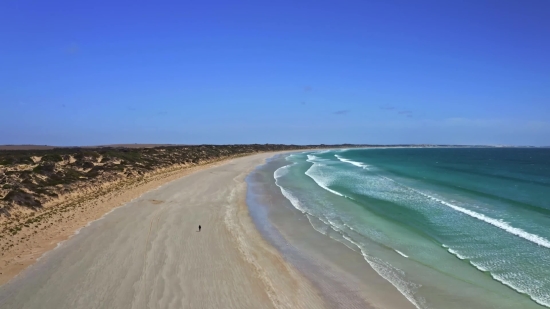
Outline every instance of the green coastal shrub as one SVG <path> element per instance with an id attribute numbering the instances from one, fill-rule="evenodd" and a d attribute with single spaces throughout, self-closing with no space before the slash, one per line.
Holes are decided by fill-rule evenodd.
<path id="1" fill-rule="evenodd" d="M 47 162 L 59 162 L 63 161 L 63 159 L 61 155 L 57 154 L 47 154 L 42 157 L 42 161 Z"/>

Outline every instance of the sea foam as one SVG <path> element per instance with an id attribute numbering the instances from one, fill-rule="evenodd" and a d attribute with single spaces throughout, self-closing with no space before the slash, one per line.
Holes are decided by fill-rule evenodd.
<path id="1" fill-rule="evenodd" d="M 336 158 L 342 162 L 354 165 L 355 166 L 365 169 L 368 169 L 369 167 L 369 165 L 363 163 L 350 160 L 342 157 L 338 155 L 335 155 Z"/>
<path id="2" fill-rule="evenodd" d="M 320 164 L 314 161 L 317 157 L 312 155 L 308 155 L 308 160 L 306 161 L 313 163 L 313 165 L 304 173 L 308 176 L 320 187 L 336 195 L 343 197 L 346 197 L 343 194 L 328 187 L 329 183 L 326 178 L 318 177 L 317 176 L 313 174 L 312 169 L 316 167 L 321 166 Z"/>
<path id="3" fill-rule="evenodd" d="M 485 222 L 501 229 L 509 233 L 522 238 L 540 246 L 542 246 L 550 249 L 550 241 L 538 235 L 530 233 L 522 229 L 515 227 L 511 226 L 509 223 L 504 221 L 504 220 L 492 218 L 483 214 L 458 206 L 420 191 L 405 185 L 401 184 L 390 178 L 383 176 L 381 176 L 387 179 L 398 184 L 399 185 L 419 194 L 429 199 L 437 202 L 469 216 Z"/>
<path id="4" fill-rule="evenodd" d="M 478 213 L 474 211 L 460 207 L 424 193 L 416 190 L 415 191 L 424 196 L 440 203 L 453 209 L 490 224 L 499 228 L 507 232 L 522 238 L 543 247 L 550 248 L 550 241 L 538 235 L 530 233 L 519 228 L 511 226 L 510 224 L 502 220 L 489 217 L 483 214 Z"/>
<path id="5" fill-rule="evenodd" d="M 368 170 L 369 165 L 344 158 L 341 153 L 334 155 L 334 159 L 329 160 L 310 154 L 306 160 L 313 164 L 305 173 L 321 188 L 336 195 L 343 196 L 342 192 L 334 193 L 330 187 L 337 185 L 352 191 L 358 198 L 363 195 L 367 195 L 408 207 L 413 207 L 415 211 L 428 212 L 429 223 L 436 228 L 447 233 L 455 231 L 454 237 L 460 237 L 460 241 L 455 242 L 451 236 L 448 243 L 442 245 L 446 251 L 481 271 L 489 273 L 493 279 L 519 292 L 524 293 L 541 305 L 550 306 L 550 294 L 547 288 L 547 279 L 534 277 L 529 273 L 524 273 L 521 265 L 516 267 L 515 259 L 509 259 L 510 255 L 501 256 L 505 252 L 500 248 L 477 248 L 486 244 L 493 244 L 492 240 L 498 240 L 497 235 L 504 236 L 500 231 L 510 235 L 507 239 L 513 241 L 517 236 L 517 242 L 523 248 L 543 251 L 550 248 L 550 240 L 542 235 L 522 226 L 518 227 L 512 219 L 500 218 L 496 215 L 484 213 L 468 204 L 464 205 L 452 199 L 440 197 L 436 194 L 410 187 L 388 177 L 383 176 L 386 172 L 370 165 L 371 172 L 365 173 L 357 169 L 344 169 L 338 161 Z M 353 237 L 353 229 L 344 222 L 343 227 L 331 217 L 319 220 L 329 227 L 317 229 L 320 233 L 335 230 L 349 242 L 348 248 L 353 243 L 361 250 L 365 259 L 383 277 L 392 283 L 418 307 L 423 307 L 422 301 L 415 303 L 415 288 L 399 280 L 406 278 L 400 276 L 399 271 L 392 271 L 393 265 L 381 265 L 369 259 L 368 252 L 364 251 L 360 240 Z M 468 225 L 478 227 L 482 230 L 460 230 L 462 219 Z M 518 252 L 518 256 L 525 256 L 526 250 Z M 394 248 L 396 253 L 408 257 L 404 253 Z M 462 236 L 470 236 L 474 238 L 464 239 Z M 345 175 L 338 170 L 343 169 Z M 340 236 L 334 233 L 328 235 Z"/>
<path id="6" fill-rule="evenodd" d="M 402 256 L 406 258 L 410 257 L 409 256 L 396 249 L 393 250 Z"/>
<path id="7" fill-rule="evenodd" d="M 309 177 L 320 187 L 327 191 L 339 196 L 349 199 L 354 200 L 352 197 L 343 194 L 339 192 L 328 187 L 330 184 L 330 179 L 324 176 L 316 175 L 314 170 L 325 165 L 320 163 L 316 162 L 316 160 L 327 160 L 323 159 L 317 157 L 313 155 L 309 155 L 306 161 L 314 164 L 304 173 Z"/>
<path id="8" fill-rule="evenodd" d="M 408 281 L 404 278 L 405 274 L 402 270 L 397 268 L 390 264 L 368 254 L 361 244 L 355 241 L 344 234 L 344 238 L 359 248 L 365 260 L 380 276 L 389 282 L 418 309 L 428 308 L 425 299 L 417 295 L 415 291 L 419 289 L 422 285 Z"/>
<path id="9" fill-rule="evenodd" d="M 366 261 L 379 275 L 390 283 L 408 300 L 418 309 L 428 308 L 424 298 L 417 295 L 415 292 L 421 285 L 405 280 L 405 273 L 401 270 L 375 257 L 368 255 L 364 247 L 359 243 L 344 233 L 343 228 L 350 227 L 344 223 L 340 225 L 335 222 L 321 215 L 316 215 L 308 211 L 301 201 L 279 183 L 280 178 L 288 174 L 288 169 L 298 163 L 294 163 L 277 169 L 274 173 L 275 184 L 279 187 L 282 193 L 296 209 L 305 214 L 312 227 L 321 234 L 328 235 L 326 231 L 322 229 L 312 222 L 312 218 L 315 218 L 323 223 L 329 228 L 340 234 L 349 244 L 345 243 L 337 238 L 329 237 L 342 243 L 352 250 L 354 250 L 350 244 L 356 247 L 361 253 Z M 311 170 L 316 166 L 321 166 L 315 160 L 320 158 L 313 155 L 308 155 L 307 161 L 314 164 L 304 173 L 314 180 L 318 186 L 336 195 L 348 198 L 350 198 L 334 190 L 328 188 L 328 180 L 321 177 L 317 177 Z M 405 257 L 409 257 L 408 256 L 396 250 L 400 254 Z"/>
<path id="10" fill-rule="evenodd" d="M 538 235 L 530 233 L 522 229 L 513 226 L 501 219 L 496 219 L 480 213 L 461 207 L 420 191 L 402 184 L 388 177 L 382 176 L 387 179 L 418 194 L 443 205 L 474 218 L 494 226 L 506 232 L 521 238 L 542 247 L 550 248 L 550 241 Z M 472 258 L 461 254 L 447 245 L 442 245 L 450 253 L 462 260 L 469 260 L 470 264 L 479 270 L 485 272 L 489 272 L 492 278 L 513 289 L 521 293 L 527 294 L 532 300 L 541 305 L 550 307 L 550 294 L 541 292 L 533 282 L 523 282 L 516 276 L 511 279 L 502 274 L 493 272 L 489 268 L 485 267 L 479 263 L 471 260 Z"/>

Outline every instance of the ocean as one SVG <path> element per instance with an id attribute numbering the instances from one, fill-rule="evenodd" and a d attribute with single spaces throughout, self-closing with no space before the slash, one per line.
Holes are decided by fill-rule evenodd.
<path id="1" fill-rule="evenodd" d="M 258 168 L 249 177 L 249 209 L 260 231 L 286 255 L 287 259 L 298 261 L 295 251 L 304 250 L 308 231 L 292 232 L 287 223 L 290 215 L 307 223 L 308 230 L 326 236 L 314 246 L 346 245 L 348 253 L 363 257 L 356 269 L 371 268 L 416 308 L 550 308 L 550 149 L 522 148 L 372 148 L 305 152 L 279 156 Z M 320 248 L 315 254 L 310 243 L 308 253 L 303 253 L 302 258 L 322 253 Z M 284 218 L 276 214 L 285 207 L 293 207 L 292 213 L 287 209 Z M 273 195 L 268 206 L 265 193 Z M 305 262 L 297 267 L 306 271 Z M 337 266 L 338 258 L 332 260 Z"/>

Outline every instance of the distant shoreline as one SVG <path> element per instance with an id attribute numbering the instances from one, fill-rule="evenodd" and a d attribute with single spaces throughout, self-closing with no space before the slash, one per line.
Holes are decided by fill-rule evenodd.
<path id="1" fill-rule="evenodd" d="M 116 144 L 96 145 L 74 146 L 66 146 L 23 144 L 19 145 L 6 144 L 4 145 L 0 145 L 0 151 L 7 150 L 41 150 L 64 149 L 84 149 L 107 148 L 120 148 L 137 149 L 161 147 L 183 147 L 187 146 L 191 147 L 202 146 L 226 146 L 226 144 Z M 461 145 L 425 144 L 338 144 L 330 145 L 318 144 L 316 145 L 295 145 L 299 146 L 307 147 L 340 148 L 345 145 L 345 146 L 355 148 L 550 148 L 550 146 L 511 145 Z M 234 144 L 237 145 L 249 145 L 247 144 Z"/>

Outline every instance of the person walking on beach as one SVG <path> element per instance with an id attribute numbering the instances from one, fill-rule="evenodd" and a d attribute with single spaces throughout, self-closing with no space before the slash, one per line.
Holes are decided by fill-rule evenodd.
<path id="1" fill-rule="evenodd" d="M 201 230 L 201 225 L 199 225 L 198 227 L 199 233 Z"/>

